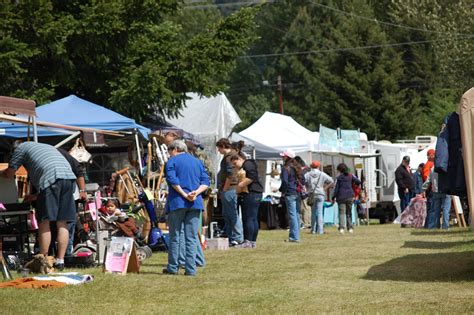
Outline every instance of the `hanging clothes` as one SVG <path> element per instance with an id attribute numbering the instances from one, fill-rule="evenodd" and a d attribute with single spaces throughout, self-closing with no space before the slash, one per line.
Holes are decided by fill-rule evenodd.
<path id="1" fill-rule="evenodd" d="M 435 170 L 439 175 L 439 191 L 443 193 L 454 195 L 463 196 L 467 195 L 466 188 L 466 183 L 464 173 L 464 167 L 462 151 L 461 134 L 459 119 L 459 115 L 454 111 L 445 118 L 436 145 Z"/>

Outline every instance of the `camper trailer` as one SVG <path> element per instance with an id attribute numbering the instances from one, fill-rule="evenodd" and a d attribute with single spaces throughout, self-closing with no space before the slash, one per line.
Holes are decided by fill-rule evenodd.
<path id="1" fill-rule="evenodd" d="M 379 219 L 381 223 L 392 222 L 401 212 L 397 185 L 395 181 L 395 170 L 400 164 L 403 156 L 408 155 L 411 159 L 410 167 L 414 172 L 419 164 L 426 161 L 426 151 L 430 148 L 434 148 L 436 141 L 436 137 L 430 136 L 424 136 L 422 137 L 417 137 L 414 142 L 406 143 L 392 143 L 385 141 L 369 141 L 369 150 L 378 156 L 374 159 L 370 160 L 366 166 L 367 170 L 367 186 L 369 201 L 369 217 L 372 219 Z"/>

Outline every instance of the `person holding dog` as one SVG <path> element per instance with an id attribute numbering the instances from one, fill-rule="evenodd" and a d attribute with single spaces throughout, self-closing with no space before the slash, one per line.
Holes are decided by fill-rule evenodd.
<path id="1" fill-rule="evenodd" d="M 264 189 L 259 178 L 257 163 L 252 159 L 248 159 L 243 152 L 239 152 L 232 155 L 230 159 L 233 166 L 236 170 L 243 170 L 245 177 L 237 185 L 236 191 L 239 196 L 241 206 L 244 231 L 244 243 L 235 246 L 239 248 L 256 248 L 258 232 L 259 230 L 258 211 Z"/>

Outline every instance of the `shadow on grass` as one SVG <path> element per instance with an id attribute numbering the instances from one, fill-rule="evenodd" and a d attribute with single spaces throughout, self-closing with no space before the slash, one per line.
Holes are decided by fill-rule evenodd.
<path id="1" fill-rule="evenodd" d="M 447 231 L 441 230 L 421 230 L 413 231 L 412 230 L 411 235 L 444 235 L 468 233 L 469 231 L 467 228 L 465 229 L 455 229 L 457 230 L 451 229 Z"/>
<path id="2" fill-rule="evenodd" d="M 147 267 L 165 267 L 168 265 L 166 264 L 158 264 L 146 263 L 146 262 L 144 263 L 140 266 Z"/>
<path id="3" fill-rule="evenodd" d="M 139 274 L 142 275 L 152 275 L 167 276 L 171 276 L 167 274 L 165 274 L 160 270 L 158 271 L 140 271 Z"/>
<path id="4" fill-rule="evenodd" d="M 449 282 L 474 281 L 474 251 L 466 251 L 464 252 L 424 254 L 415 254 L 393 259 L 385 263 L 371 267 L 367 273 L 362 279 L 377 281 L 395 281 L 418 282 Z"/>
<path id="5" fill-rule="evenodd" d="M 447 242 L 434 242 L 414 241 L 406 241 L 402 248 L 406 248 L 425 249 L 446 249 L 454 247 L 463 245 L 474 244 L 474 241 L 469 241 Z"/>

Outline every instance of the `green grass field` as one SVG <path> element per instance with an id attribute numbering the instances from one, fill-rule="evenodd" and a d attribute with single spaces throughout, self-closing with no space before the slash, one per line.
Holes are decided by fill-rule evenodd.
<path id="1" fill-rule="evenodd" d="M 286 231 L 260 231 L 258 249 L 230 249 L 226 251 L 205 251 L 208 264 L 196 277 L 162 275 L 161 271 L 166 265 L 166 254 L 154 253 L 153 257 L 144 262 L 140 273 L 121 276 L 102 273 L 100 268 L 79 271 L 96 275 L 94 282 L 84 285 L 59 289 L 0 289 L 0 314 L 83 314 L 87 313 L 108 314 L 131 313 L 141 314 L 176 313 L 364 313 L 474 313 L 474 247 L 473 234 L 465 229 L 454 228 L 446 232 L 403 229 L 398 225 L 373 225 L 356 227 L 354 235 L 339 235 L 334 227 L 327 228 L 327 234 L 323 236 L 313 236 L 303 229 L 301 244 L 285 243 Z"/>

